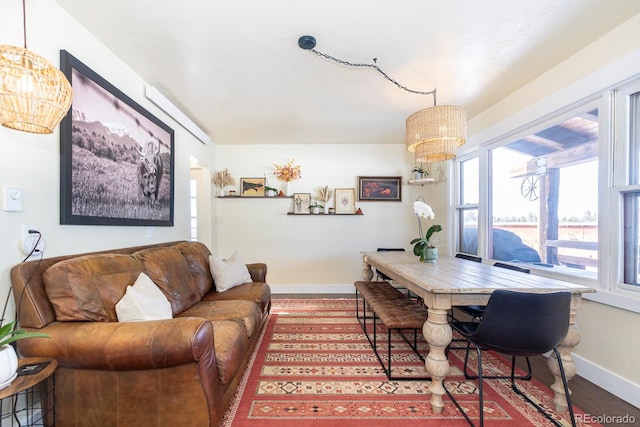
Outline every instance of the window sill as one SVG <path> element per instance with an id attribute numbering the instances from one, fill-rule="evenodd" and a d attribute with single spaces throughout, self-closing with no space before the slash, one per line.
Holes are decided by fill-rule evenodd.
<path id="1" fill-rule="evenodd" d="M 597 289 L 597 293 L 586 293 L 581 296 L 587 300 L 607 305 L 621 309 L 640 314 L 640 295 L 635 295 L 637 292 L 618 290 L 620 291 L 612 291 Z"/>

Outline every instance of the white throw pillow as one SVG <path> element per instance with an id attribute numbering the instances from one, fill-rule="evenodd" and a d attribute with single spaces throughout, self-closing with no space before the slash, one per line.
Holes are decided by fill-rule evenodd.
<path id="1" fill-rule="evenodd" d="M 219 293 L 225 291 L 242 284 L 252 282 L 253 280 L 245 264 L 237 252 L 236 252 L 229 258 L 224 260 L 212 254 L 209 258 L 210 264 L 210 268 L 215 284 L 216 289 Z"/>
<path id="2" fill-rule="evenodd" d="M 117 317 L 119 322 L 127 322 L 168 319 L 172 319 L 172 311 L 170 303 L 162 292 L 154 282 L 144 273 L 140 273 L 135 283 L 131 286 L 127 286 L 126 292 L 122 299 L 115 306 Z"/>

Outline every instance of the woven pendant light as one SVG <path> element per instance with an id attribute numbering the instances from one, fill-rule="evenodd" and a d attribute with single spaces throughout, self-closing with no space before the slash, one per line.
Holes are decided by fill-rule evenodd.
<path id="1" fill-rule="evenodd" d="M 41 56 L 26 49 L 26 21 L 24 25 L 25 39 L 25 48 L 7 45 L 0 45 L 0 123 L 4 126 L 12 129 L 39 134 L 51 134 L 70 108 L 72 99 L 72 89 L 64 74 Z M 25 4 L 23 0 L 23 14 L 25 10 Z"/>
<path id="2" fill-rule="evenodd" d="M 415 153 L 415 161 L 429 163 L 447 160 L 455 158 L 457 148 L 466 142 L 466 111 L 461 107 L 449 105 L 444 105 L 423 109 L 409 116 L 406 121 L 406 147 L 408 151 Z"/>

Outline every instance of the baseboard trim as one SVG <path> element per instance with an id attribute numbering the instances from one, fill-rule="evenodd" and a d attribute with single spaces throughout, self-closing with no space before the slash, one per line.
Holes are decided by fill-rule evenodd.
<path id="1" fill-rule="evenodd" d="M 353 284 L 317 285 L 275 285 L 269 284 L 272 294 L 345 294 L 345 296 L 351 295 L 355 295 L 355 289 Z"/>
<path id="2" fill-rule="evenodd" d="M 634 383 L 625 378 L 618 375 L 590 361 L 579 356 L 574 353 L 573 356 L 576 366 L 578 374 L 582 377 L 595 384 L 634 406 L 640 407 L 640 385 Z"/>

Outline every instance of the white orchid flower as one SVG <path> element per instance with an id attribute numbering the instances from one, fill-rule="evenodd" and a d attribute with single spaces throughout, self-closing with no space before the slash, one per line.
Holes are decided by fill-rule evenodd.
<path id="1" fill-rule="evenodd" d="M 417 216 L 420 217 L 431 219 L 435 219 L 435 214 L 431 207 L 425 203 L 421 201 L 415 201 L 414 204 L 414 211 Z"/>

